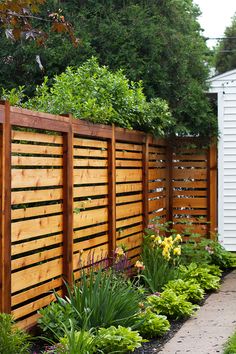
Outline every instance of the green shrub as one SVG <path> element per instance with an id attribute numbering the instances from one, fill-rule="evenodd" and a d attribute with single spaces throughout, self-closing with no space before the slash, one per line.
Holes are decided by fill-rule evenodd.
<path id="1" fill-rule="evenodd" d="M 172 289 L 167 289 L 159 295 L 152 295 L 147 298 L 147 300 L 151 307 L 153 311 L 159 314 L 165 315 L 169 318 L 174 319 L 178 319 L 188 317 L 190 317 L 198 307 L 197 305 L 193 305 L 191 302 L 187 301 L 185 295 L 177 295 Z"/>
<path id="2" fill-rule="evenodd" d="M 53 332 L 54 337 L 59 338 L 64 336 L 64 329 L 63 324 L 68 328 L 70 328 L 70 321 L 73 321 L 75 324 L 75 320 L 73 310 L 70 304 L 68 303 L 63 306 L 62 306 L 57 302 L 52 302 L 51 304 L 44 308 L 39 310 L 39 313 L 41 316 L 38 320 L 39 327 L 45 332 L 45 335 L 51 336 Z"/>
<path id="3" fill-rule="evenodd" d="M 133 351 L 137 348 L 141 347 L 142 342 L 144 341 L 137 331 L 133 331 L 129 328 L 124 327 L 119 325 L 118 328 L 112 326 L 108 328 L 100 328 L 98 331 L 98 337 L 96 341 L 96 345 L 98 352 L 100 351 L 105 354 L 120 353 L 126 353 L 129 351 Z"/>
<path id="4" fill-rule="evenodd" d="M 182 264 L 179 268 L 180 272 L 180 276 L 184 281 L 191 280 L 196 282 L 199 283 L 200 287 L 205 290 L 215 290 L 219 288 L 220 284 L 220 278 L 217 276 L 210 274 L 210 267 L 209 269 L 206 265 L 204 266 L 199 266 L 194 263 L 192 263 L 188 266 L 182 266 Z"/>
<path id="5" fill-rule="evenodd" d="M 90 354 L 95 353 L 95 349 L 96 339 L 90 332 L 82 330 L 80 331 L 75 331 L 75 330 L 72 324 L 71 329 L 68 329 L 65 326 L 65 332 L 64 337 L 60 339 L 60 343 L 59 344 L 56 348 L 58 348 L 54 352 L 57 354 Z"/>
<path id="6" fill-rule="evenodd" d="M 161 336 L 167 332 L 170 328 L 170 324 L 166 317 L 167 316 L 159 315 L 153 312 L 148 308 L 147 307 L 146 311 L 139 314 L 138 319 L 140 322 L 138 329 L 139 333 L 145 338 L 153 338 L 159 336 Z"/>
<path id="7" fill-rule="evenodd" d="M 0 353 L 5 354 L 23 354 L 30 353 L 30 337 L 28 334 L 21 330 L 16 327 L 13 319 L 12 316 L 1 312 L 0 317 Z"/>
<path id="8" fill-rule="evenodd" d="M 236 331 L 229 339 L 225 345 L 225 346 L 223 354 L 235 354 L 236 352 Z"/>
<path id="9" fill-rule="evenodd" d="M 173 280 L 168 282 L 163 288 L 163 290 L 167 289 L 171 289 L 172 290 L 178 295 L 185 295 L 187 301 L 189 301 L 193 303 L 197 303 L 203 299 L 204 297 L 204 291 L 200 286 L 199 284 L 194 282 L 194 280 L 189 280 L 185 281 L 181 279 L 176 279 L 178 280 Z"/>
<path id="10" fill-rule="evenodd" d="M 68 288 L 68 295 L 65 299 L 56 295 L 58 301 L 57 305 L 49 305 L 49 309 L 38 311 L 42 316 L 40 321 L 40 325 L 43 330 L 50 330 L 60 336 L 62 330 L 61 323 L 68 324 L 68 316 L 71 318 L 76 330 L 88 330 L 92 328 L 104 327 L 108 327 L 112 325 L 117 325 L 132 326 L 135 320 L 136 315 L 140 309 L 139 304 L 143 299 L 144 295 L 136 289 L 130 281 L 126 280 L 122 277 L 114 275 L 111 271 L 103 271 L 100 269 L 95 273 L 92 269 L 88 276 L 83 271 L 80 282 L 74 283 L 72 289 Z M 53 312 L 55 308 L 55 318 L 53 318 Z"/>
<path id="11" fill-rule="evenodd" d="M 77 118 L 89 120 L 94 123 L 113 124 L 126 128 L 133 128 L 151 131 L 157 135 L 163 135 L 174 122 L 169 110 L 168 105 L 163 99 L 154 99 L 148 103 L 144 94 L 141 82 L 135 83 L 129 81 L 121 70 L 113 72 L 104 66 L 100 66 L 95 58 L 91 58 L 81 66 L 76 69 L 68 67 L 65 72 L 55 77 L 52 87 L 49 87 L 48 80 L 46 77 L 44 83 L 36 88 L 36 96 L 28 100 L 23 106 L 32 109 L 56 114 L 71 113 Z"/>

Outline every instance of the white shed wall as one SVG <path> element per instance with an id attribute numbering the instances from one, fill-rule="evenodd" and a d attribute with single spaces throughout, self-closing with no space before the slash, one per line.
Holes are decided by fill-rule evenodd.
<path id="1" fill-rule="evenodd" d="M 211 85 L 210 92 L 218 93 L 218 121 L 220 133 L 220 136 L 218 152 L 218 224 L 219 238 L 222 242 L 225 248 L 230 251 L 236 251 L 236 69 L 227 73 L 218 76 L 209 80 Z"/>

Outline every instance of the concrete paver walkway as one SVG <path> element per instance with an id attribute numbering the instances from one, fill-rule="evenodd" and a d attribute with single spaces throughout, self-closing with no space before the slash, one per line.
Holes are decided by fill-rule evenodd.
<path id="1" fill-rule="evenodd" d="M 203 306 L 198 310 L 195 316 L 186 321 L 179 331 L 175 335 L 163 348 L 159 353 L 164 354 L 206 354 L 223 353 L 223 345 L 236 329 L 236 269 L 225 277 L 220 289 L 219 292 L 210 295 Z"/>

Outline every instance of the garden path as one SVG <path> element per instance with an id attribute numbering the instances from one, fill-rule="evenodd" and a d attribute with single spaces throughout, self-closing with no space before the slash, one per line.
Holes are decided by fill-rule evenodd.
<path id="1" fill-rule="evenodd" d="M 235 332 L 236 328 L 236 269 L 224 278 L 223 282 L 219 291 L 210 295 L 203 306 L 197 311 L 196 315 L 186 321 L 179 331 L 174 336 L 170 341 L 165 344 L 159 354 L 208 354 L 223 353 L 223 347 L 228 338 Z"/>

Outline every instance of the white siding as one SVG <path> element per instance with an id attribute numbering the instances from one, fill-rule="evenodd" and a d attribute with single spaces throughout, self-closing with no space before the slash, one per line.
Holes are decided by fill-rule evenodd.
<path id="1" fill-rule="evenodd" d="M 215 77 L 209 80 L 210 86 L 210 92 L 218 93 L 218 115 L 220 135 L 218 154 L 218 226 L 220 238 L 225 248 L 230 251 L 236 251 L 236 69 L 227 73 Z"/>

